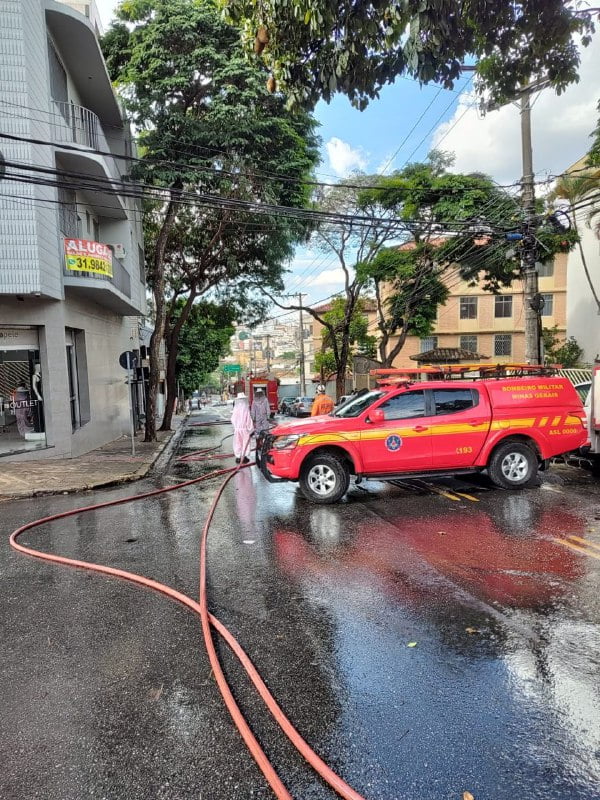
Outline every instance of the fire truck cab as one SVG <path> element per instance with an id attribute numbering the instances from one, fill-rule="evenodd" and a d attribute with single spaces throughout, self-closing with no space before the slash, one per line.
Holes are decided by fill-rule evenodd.
<path id="1" fill-rule="evenodd" d="M 384 480 L 410 476 L 468 473 L 486 470 L 494 484 L 506 488 L 521 488 L 529 485 L 549 458 L 579 448 L 588 441 L 586 414 L 579 396 L 568 378 L 534 375 L 533 376 L 475 380 L 438 380 L 381 387 L 355 398 L 329 415 L 279 425 L 261 439 L 257 452 L 260 467 L 266 478 L 298 481 L 304 495 L 315 503 L 334 503 L 346 493 L 352 474 L 359 481 L 366 477 Z"/>

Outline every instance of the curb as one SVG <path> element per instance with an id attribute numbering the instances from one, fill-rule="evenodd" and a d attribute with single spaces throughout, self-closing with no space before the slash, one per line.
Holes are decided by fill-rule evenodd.
<path id="1" fill-rule="evenodd" d="M 160 443 L 147 461 L 146 461 L 132 473 L 115 477 L 105 480 L 100 480 L 65 489 L 47 489 L 33 490 L 21 493 L 9 493 L 0 495 L 0 503 L 5 500 L 11 500 L 50 496 L 76 494 L 81 492 L 113 487 L 130 483 L 143 479 L 156 467 L 160 459 L 164 456 L 167 461 L 178 444 L 186 427 L 187 420 L 185 418 L 175 430 Z"/>

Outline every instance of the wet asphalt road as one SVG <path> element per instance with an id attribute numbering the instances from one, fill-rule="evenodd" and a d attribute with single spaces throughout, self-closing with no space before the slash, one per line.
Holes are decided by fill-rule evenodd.
<path id="1" fill-rule="evenodd" d="M 208 546 L 210 608 L 238 637 L 290 719 L 321 756 L 367 799 L 460 800 L 467 789 L 477 800 L 532 799 L 559 800 L 600 797 L 600 598 L 600 495 L 597 481 L 577 469 L 554 469 L 540 487 L 517 493 L 492 489 L 485 479 L 414 481 L 395 485 L 367 482 L 334 507 L 307 504 L 293 484 L 269 485 L 253 467 L 237 474 L 219 505 Z M 1 650 L 0 796 L 1 800 L 103 798 L 107 800 L 268 798 L 273 797 L 232 725 L 214 684 L 196 617 L 163 597 L 118 580 L 35 561 L 12 551 L 6 542 L 10 531 L 25 520 L 193 477 L 207 470 L 205 464 L 182 465 L 172 459 L 165 473 L 148 482 L 108 491 L 0 504 Z M 40 548 L 145 574 L 196 597 L 198 589 L 198 538 L 215 486 L 209 482 L 150 499 L 65 520 L 25 534 L 21 541 Z M 335 797 L 284 741 L 226 648 L 219 648 L 228 679 L 257 736 L 295 798 L 309 800 Z M 194 429 L 182 440 L 180 454 L 218 442 L 227 428 Z"/>

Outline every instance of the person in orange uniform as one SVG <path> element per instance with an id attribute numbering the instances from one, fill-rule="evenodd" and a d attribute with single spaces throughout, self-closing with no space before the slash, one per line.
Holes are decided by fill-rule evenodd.
<path id="1" fill-rule="evenodd" d="M 333 401 L 326 393 L 325 387 L 322 384 L 317 387 L 317 393 L 314 401 L 312 405 L 311 416 L 315 416 L 329 414 L 333 411 L 334 407 Z"/>

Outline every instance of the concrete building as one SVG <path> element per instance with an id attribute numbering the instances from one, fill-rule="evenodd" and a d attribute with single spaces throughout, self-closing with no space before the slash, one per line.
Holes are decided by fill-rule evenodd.
<path id="1" fill-rule="evenodd" d="M 133 149 L 130 132 L 109 80 L 93 21 L 65 4 L 44 0 L 5 0 L 0 5 L 0 134 L 0 150 L 6 162 L 6 175 L 0 177 L 0 457 L 20 459 L 79 455 L 129 431 L 129 399 L 124 372 L 118 363 L 119 353 L 138 347 L 138 317 L 146 311 L 140 204 L 119 193 L 121 176 L 128 172 Z"/>
<path id="2" fill-rule="evenodd" d="M 440 348 L 463 349 L 483 356 L 491 363 L 520 363 L 525 362 L 524 299 L 522 282 L 517 281 L 497 296 L 483 290 L 482 285 L 471 286 L 460 278 L 455 268 L 447 271 L 446 283 L 450 293 L 445 305 L 439 307 L 434 330 L 431 336 L 424 338 L 409 336 L 394 363 L 396 367 L 415 368 L 417 364 L 413 356 Z M 539 266 L 539 292 L 545 300 L 540 322 L 544 328 L 557 327 L 560 336 L 566 336 L 567 254 L 559 254 L 551 261 Z"/>

